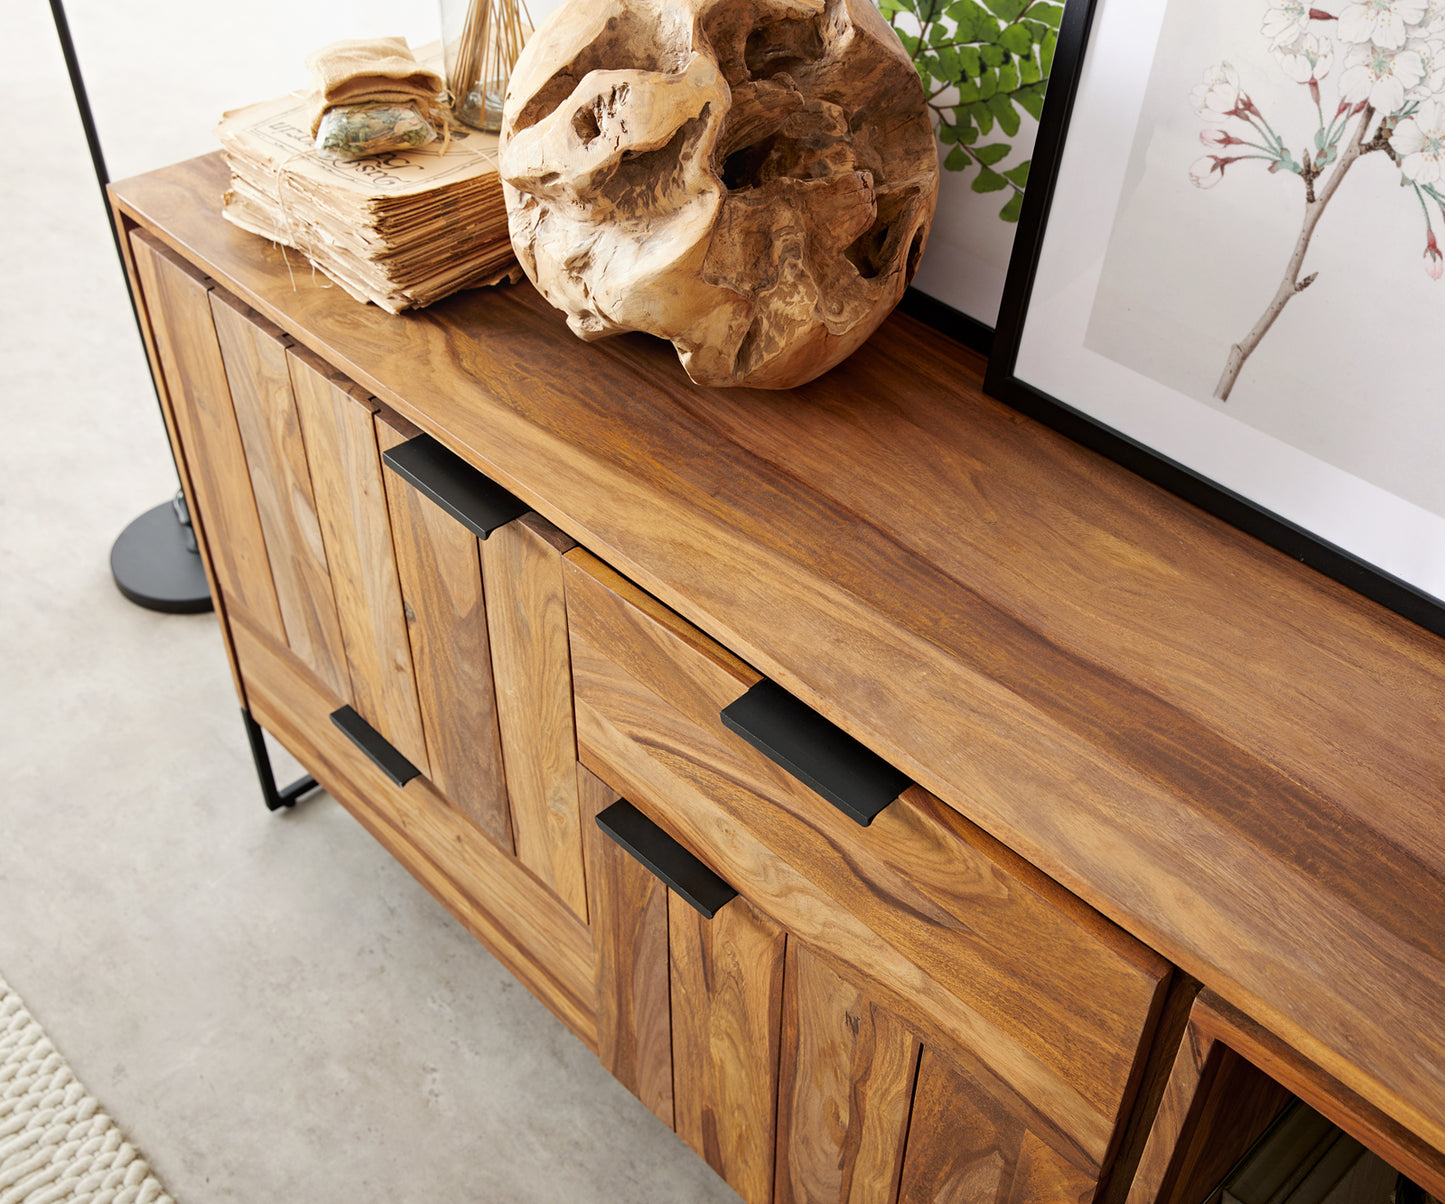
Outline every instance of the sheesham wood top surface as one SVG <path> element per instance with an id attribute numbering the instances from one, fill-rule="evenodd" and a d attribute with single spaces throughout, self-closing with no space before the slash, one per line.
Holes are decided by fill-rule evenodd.
<path id="1" fill-rule="evenodd" d="M 982 359 L 896 313 L 859 353 L 815 383 L 789 392 L 708 390 L 690 384 L 666 343 L 635 334 L 585 346 L 528 286 L 475 291 L 401 318 L 355 302 L 290 256 L 219 218 L 225 166 L 215 154 L 117 185 L 119 206 L 276 324 L 509 488 L 570 535 L 843 727 L 1438 1149 L 1445 1136 L 1445 642 L 982 395 Z"/>

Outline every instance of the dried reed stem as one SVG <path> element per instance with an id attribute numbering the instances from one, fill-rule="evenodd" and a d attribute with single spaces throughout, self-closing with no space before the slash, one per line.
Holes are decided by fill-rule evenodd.
<path id="1" fill-rule="evenodd" d="M 530 23 L 523 0 L 471 0 L 458 44 L 456 60 L 448 85 L 453 97 L 454 111 L 465 112 L 474 93 L 480 100 L 474 122 L 494 129 L 500 122 L 501 94 L 524 44 Z"/>

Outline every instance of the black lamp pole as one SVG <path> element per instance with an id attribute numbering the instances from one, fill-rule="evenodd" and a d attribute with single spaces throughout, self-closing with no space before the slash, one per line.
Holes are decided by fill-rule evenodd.
<path id="1" fill-rule="evenodd" d="M 172 613 L 195 613 L 212 609 L 212 600 L 183 495 L 178 489 L 173 499 L 157 506 L 133 520 L 118 537 L 111 552 L 111 573 L 122 595 L 148 609 Z M 107 217 L 124 277 L 124 260 L 118 231 L 112 219 L 106 191 L 109 178 L 64 10 L 62 0 L 49 1 Z M 131 295 L 132 310 L 139 332 L 141 318 Z"/>

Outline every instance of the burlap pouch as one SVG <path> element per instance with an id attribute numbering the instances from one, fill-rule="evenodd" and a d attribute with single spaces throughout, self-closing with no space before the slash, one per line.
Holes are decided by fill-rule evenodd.
<path id="1" fill-rule="evenodd" d="M 315 137 L 326 110 L 343 105 L 380 103 L 399 104 L 415 103 L 423 116 L 441 117 L 437 102 L 444 85 L 439 75 L 418 63 L 403 37 L 340 40 L 312 53 L 305 61 L 312 78 L 311 135 Z"/>

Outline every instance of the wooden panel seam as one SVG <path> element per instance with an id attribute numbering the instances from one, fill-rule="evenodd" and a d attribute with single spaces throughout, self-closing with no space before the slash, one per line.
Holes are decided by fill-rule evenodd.
<path id="1" fill-rule="evenodd" d="M 243 708 L 248 706 L 244 684 L 238 666 L 224 597 L 218 586 L 203 515 L 198 504 L 187 450 L 179 438 L 173 400 L 161 366 L 147 298 L 141 284 L 131 238 L 149 241 L 154 237 L 122 209 L 114 194 L 110 192 L 111 216 L 118 232 L 124 267 L 165 431 L 198 548 L 213 607 L 221 629 L 222 641 L 237 697 Z"/>

